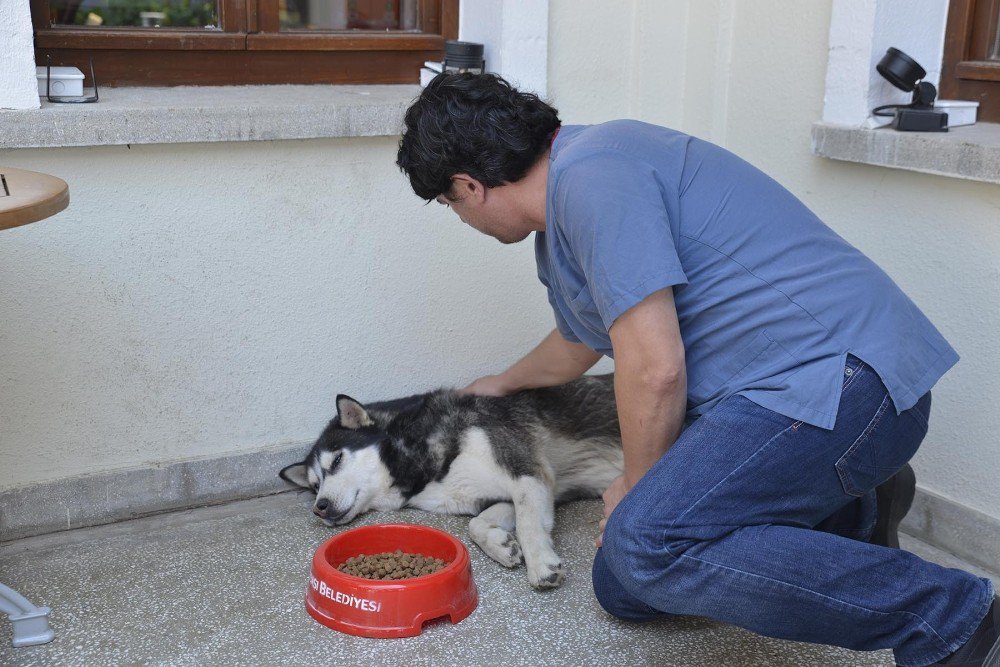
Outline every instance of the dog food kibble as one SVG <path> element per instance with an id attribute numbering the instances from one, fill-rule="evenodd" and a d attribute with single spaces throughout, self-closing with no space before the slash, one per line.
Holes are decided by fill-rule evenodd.
<path id="1" fill-rule="evenodd" d="M 403 579 L 421 576 L 433 573 L 445 567 L 448 564 L 441 559 L 428 557 L 423 555 L 406 553 L 401 550 L 369 555 L 360 555 L 349 558 L 337 568 L 342 572 L 363 578 L 384 580 Z"/>

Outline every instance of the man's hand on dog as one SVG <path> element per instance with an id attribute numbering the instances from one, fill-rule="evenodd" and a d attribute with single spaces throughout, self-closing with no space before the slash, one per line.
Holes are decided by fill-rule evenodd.
<path id="1" fill-rule="evenodd" d="M 509 392 L 501 376 L 497 375 L 489 375 L 478 379 L 466 387 L 458 390 L 459 394 L 473 394 L 483 396 L 506 396 Z"/>
<path id="2" fill-rule="evenodd" d="M 600 532 L 595 542 L 596 548 L 602 545 L 603 532 L 608 518 L 616 507 L 631 489 L 626 480 L 624 475 L 621 475 L 614 479 L 602 495 L 604 503 L 604 519 L 601 520 L 598 527 Z"/>

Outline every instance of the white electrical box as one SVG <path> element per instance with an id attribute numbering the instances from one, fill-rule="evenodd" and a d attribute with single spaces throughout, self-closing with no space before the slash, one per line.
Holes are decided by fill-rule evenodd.
<path id="1" fill-rule="evenodd" d="M 51 83 L 49 91 L 53 96 L 83 96 L 83 87 L 84 75 L 77 67 L 51 67 Z M 45 97 L 47 93 L 47 84 L 46 77 L 48 68 L 39 65 L 36 69 L 39 96 Z"/>
<path id="2" fill-rule="evenodd" d="M 934 102 L 934 110 L 948 113 L 948 127 L 954 127 L 964 125 L 970 125 L 976 123 L 979 102 L 973 101 L 949 100 L 938 100 Z"/>

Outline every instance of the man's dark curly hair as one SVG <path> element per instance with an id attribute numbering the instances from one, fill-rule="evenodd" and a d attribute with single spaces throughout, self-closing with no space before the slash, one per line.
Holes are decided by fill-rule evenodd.
<path id="1" fill-rule="evenodd" d="M 556 109 L 542 101 L 535 94 L 520 92 L 496 74 L 442 73 L 435 77 L 405 113 L 405 128 L 398 151 L 397 164 L 408 177 L 415 194 L 428 201 L 452 191 L 451 177 L 464 172 L 490 188 L 520 180 L 547 149 L 552 133 L 561 125 Z"/>

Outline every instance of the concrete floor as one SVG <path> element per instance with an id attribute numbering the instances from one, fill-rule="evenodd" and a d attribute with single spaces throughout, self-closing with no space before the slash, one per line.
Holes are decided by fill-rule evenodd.
<path id="1" fill-rule="evenodd" d="M 0 615 L 0 665 L 270 665 L 275 664 L 412 665 L 647 665 L 832 666 L 893 665 L 890 652 L 859 653 L 835 648 L 769 639 L 726 625 L 695 618 L 631 624 L 608 617 L 592 596 L 590 577 L 592 542 L 601 510 L 600 501 L 575 502 L 558 509 L 555 542 L 567 570 L 567 582 L 558 590 L 539 594 L 529 587 L 523 569 L 508 571 L 487 558 L 467 537 L 467 518 L 408 511 L 365 515 L 351 526 L 400 521 L 432 525 L 457 535 L 469 548 L 480 596 L 479 608 L 457 626 L 441 620 L 426 626 L 421 637 L 381 641 L 344 635 L 316 623 L 305 612 L 303 602 L 312 552 L 333 533 L 310 515 L 308 494 L 286 494 L 11 542 L 0 546 L 0 578 L 37 604 L 51 607 L 56 640 L 40 647 L 12 649 L 10 624 Z M 908 538 L 906 548 L 946 565 L 963 566 L 953 558 Z"/>

